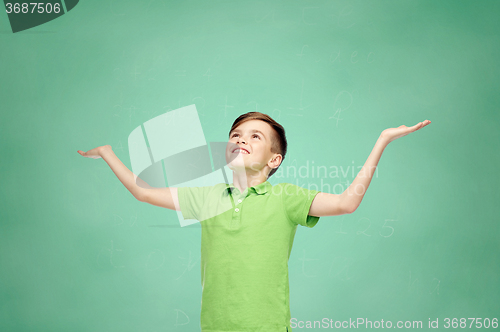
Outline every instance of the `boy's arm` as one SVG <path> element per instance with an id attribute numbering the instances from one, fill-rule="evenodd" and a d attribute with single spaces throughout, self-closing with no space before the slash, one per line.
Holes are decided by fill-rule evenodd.
<path id="1" fill-rule="evenodd" d="M 86 152 L 80 150 L 76 151 L 81 155 L 88 158 L 96 159 L 103 158 L 115 174 L 122 183 L 137 200 L 158 206 L 180 211 L 177 193 L 177 188 L 156 188 L 152 187 L 145 182 L 128 169 L 119 159 L 114 153 L 110 145 L 105 145 L 90 150 Z"/>
<path id="2" fill-rule="evenodd" d="M 387 145 L 386 141 L 381 136 L 377 141 L 371 153 L 365 163 L 363 167 L 349 187 L 343 193 L 339 195 L 320 192 L 316 196 L 311 204 L 309 215 L 321 217 L 324 216 L 332 216 L 352 213 L 356 210 L 364 196 L 383 151 Z"/>
<path id="3" fill-rule="evenodd" d="M 359 173 L 351 184 L 341 195 L 337 195 L 325 193 L 318 193 L 311 204 L 309 215 L 316 216 L 329 216 L 347 213 L 353 213 L 360 204 L 368 188 L 383 151 L 388 144 L 394 140 L 422 128 L 431 123 L 428 119 L 411 127 L 407 127 L 403 125 L 397 128 L 391 128 L 384 130 L 378 139 L 373 149 Z"/>
<path id="4" fill-rule="evenodd" d="M 341 196 L 340 200 L 343 201 L 348 213 L 353 213 L 360 204 L 367 190 L 385 147 L 388 145 L 388 141 L 381 135 L 378 139 L 375 145 L 361 170 L 358 173 L 356 177 L 349 187 L 339 196 Z"/>
<path id="5" fill-rule="evenodd" d="M 177 188 L 156 188 L 152 187 L 129 170 L 119 159 L 114 153 L 109 145 L 101 147 L 100 151 L 100 155 L 106 162 L 121 182 L 131 193 L 138 201 L 149 203 L 149 204 L 174 210 L 180 210 L 177 195 Z"/>
<path id="6" fill-rule="evenodd" d="M 142 195 L 141 202 L 145 202 L 153 205 L 174 210 L 180 211 L 177 189 L 176 187 L 167 187 L 165 188 L 158 188 L 146 189 Z"/>
<path id="7" fill-rule="evenodd" d="M 135 198 L 141 201 L 144 196 L 146 189 L 144 188 L 152 188 L 145 182 L 139 178 L 124 165 L 120 160 L 114 153 L 110 145 L 106 145 L 98 148 L 97 152 L 100 157 L 105 160 L 105 161 L 120 181 Z M 142 186 L 139 186 L 136 182 L 136 177 L 138 183 Z"/>

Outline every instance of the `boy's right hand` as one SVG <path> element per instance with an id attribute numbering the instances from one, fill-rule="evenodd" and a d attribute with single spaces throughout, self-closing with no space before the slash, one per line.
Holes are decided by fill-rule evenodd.
<path id="1" fill-rule="evenodd" d="M 83 156 L 86 157 L 94 159 L 98 159 L 101 158 L 101 151 L 108 148 L 111 149 L 111 147 L 110 145 L 106 145 L 104 146 L 100 146 L 90 150 L 86 152 L 84 152 L 81 150 L 77 150 L 78 153 Z"/>

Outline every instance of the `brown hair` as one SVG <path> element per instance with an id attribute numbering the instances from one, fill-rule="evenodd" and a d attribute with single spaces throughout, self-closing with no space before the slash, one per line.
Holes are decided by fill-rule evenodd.
<path id="1" fill-rule="evenodd" d="M 245 122 L 252 120 L 259 120 L 263 121 L 267 123 L 272 127 L 271 148 L 271 153 L 277 153 L 282 155 L 282 160 L 280 164 L 277 168 L 271 170 L 268 176 L 269 179 L 278 169 L 284 161 L 287 150 L 287 142 L 285 133 L 285 129 L 278 123 L 268 115 L 258 112 L 249 112 L 239 116 L 234 122 L 229 132 L 229 134 L 240 125 Z"/>

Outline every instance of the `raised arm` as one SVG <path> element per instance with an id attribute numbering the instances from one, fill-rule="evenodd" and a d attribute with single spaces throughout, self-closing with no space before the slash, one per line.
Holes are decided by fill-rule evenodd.
<path id="1" fill-rule="evenodd" d="M 388 144 L 398 138 L 405 136 L 422 128 L 431 123 L 430 119 L 417 123 L 416 125 L 409 127 L 402 125 L 396 128 L 388 128 L 382 132 L 367 160 L 355 179 L 344 193 L 341 194 L 345 196 L 345 200 L 350 211 L 354 212 L 360 204 L 368 188 L 383 151 Z"/>
<path id="2" fill-rule="evenodd" d="M 179 203 L 178 199 L 177 188 L 174 187 L 168 188 L 153 188 L 145 190 L 140 201 L 153 205 L 166 208 L 168 209 L 180 211 Z"/>
<path id="3" fill-rule="evenodd" d="M 382 132 L 364 165 L 351 184 L 342 194 L 338 195 L 326 193 L 321 193 L 317 194 L 310 207 L 309 215 L 316 216 L 330 216 L 351 213 L 355 211 L 360 204 L 367 190 L 382 154 L 386 146 L 394 140 L 422 128 L 431 123 L 428 119 L 411 127 L 407 127 L 402 124 L 400 127 L 387 129 Z"/>
<path id="4" fill-rule="evenodd" d="M 104 145 L 85 152 L 78 150 L 79 154 L 85 157 L 96 159 L 103 158 L 108 165 L 121 182 L 137 200 L 158 206 L 174 210 L 179 210 L 179 205 L 177 195 L 177 188 L 155 188 L 150 186 L 127 168 L 114 153 L 110 145 Z"/>

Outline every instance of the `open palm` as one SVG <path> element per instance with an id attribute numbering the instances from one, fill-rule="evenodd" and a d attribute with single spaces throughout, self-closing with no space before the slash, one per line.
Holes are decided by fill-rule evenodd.
<path id="1" fill-rule="evenodd" d="M 383 131 L 381 135 L 387 142 L 388 143 L 396 139 L 409 134 L 426 126 L 432 122 L 430 120 L 426 120 L 424 121 L 419 123 L 411 127 L 407 127 L 404 125 L 402 125 L 396 128 L 389 128 Z"/>
<path id="2" fill-rule="evenodd" d="M 107 147 L 111 148 L 110 144 L 105 146 L 100 146 L 85 152 L 81 150 L 77 150 L 78 153 L 84 157 L 95 159 L 97 159 L 102 158 L 100 153 L 102 149 L 109 148 Z"/>

